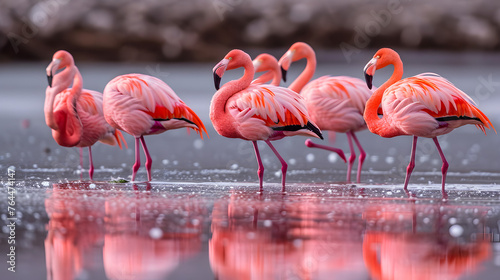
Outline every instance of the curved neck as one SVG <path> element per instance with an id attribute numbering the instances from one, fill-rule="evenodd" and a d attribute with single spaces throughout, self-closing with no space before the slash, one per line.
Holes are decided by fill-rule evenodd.
<path id="1" fill-rule="evenodd" d="M 386 89 L 401 79 L 403 75 L 403 65 L 402 60 L 398 59 L 390 63 L 394 65 L 394 69 L 393 73 L 389 79 L 376 90 L 368 100 L 365 107 L 364 118 L 369 130 L 374 133 L 378 134 L 382 136 L 381 133 L 386 135 L 384 137 L 393 137 L 392 133 L 394 132 L 395 128 L 387 126 L 386 122 L 384 117 L 379 118 L 378 113 L 378 109 L 382 101 L 383 95 Z M 382 133 L 381 128 L 385 128 Z"/>
<path id="2" fill-rule="evenodd" d="M 306 67 L 305 68 L 302 72 L 288 88 L 298 93 L 302 90 L 305 85 L 310 81 L 313 76 L 315 72 L 316 66 L 316 57 L 314 53 L 308 53 L 305 57 L 307 61 Z"/>
<path id="3" fill-rule="evenodd" d="M 239 79 L 230 81 L 223 85 L 215 94 L 212 99 L 211 107 L 214 109 L 211 111 L 217 114 L 224 113 L 227 100 L 233 95 L 238 92 L 248 87 L 251 83 L 253 79 L 255 74 L 253 65 L 251 61 L 245 62 L 242 67 L 244 67 L 244 72 L 243 76 Z"/>
<path id="4" fill-rule="evenodd" d="M 47 87 L 44 109 L 46 123 L 54 132 L 54 137 L 58 143 L 64 146 L 69 146 L 76 145 L 80 140 L 82 132 L 81 122 L 80 121 L 77 114 L 76 107 L 77 101 L 81 94 L 82 90 L 82 77 L 75 65 L 69 66 L 54 77 L 53 83 L 53 87 Z M 67 89 L 73 81 L 73 86 L 68 97 L 65 99 L 66 105 L 58 108 L 58 112 L 54 113 L 54 104 L 57 94 L 58 94 Z"/>

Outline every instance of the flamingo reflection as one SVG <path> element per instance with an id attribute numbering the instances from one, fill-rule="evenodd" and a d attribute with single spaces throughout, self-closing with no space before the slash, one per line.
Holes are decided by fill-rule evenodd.
<path id="1" fill-rule="evenodd" d="M 85 275 L 85 270 L 92 270 L 91 260 L 101 259 L 98 255 L 102 253 L 102 265 L 108 279 L 165 279 L 185 259 L 199 252 L 201 248 L 203 228 L 206 224 L 207 210 L 205 202 L 196 197 L 180 194 L 173 194 L 165 197 L 149 191 L 150 187 L 134 186 L 137 191 L 123 191 L 117 190 L 111 185 L 101 184 L 89 191 L 88 183 L 71 183 L 69 184 L 55 184 L 51 196 L 46 199 L 46 206 L 50 219 L 48 226 L 48 234 L 45 244 L 46 248 L 48 279 L 75 279 Z"/>
<path id="2" fill-rule="evenodd" d="M 402 204 L 390 204 L 368 207 L 364 215 L 368 226 L 363 242 L 363 254 L 366 265 L 373 279 L 383 280 L 394 279 L 424 280 L 437 279 L 457 279 L 465 274 L 477 270 L 480 263 L 489 259 L 491 246 L 488 241 L 483 238 L 477 240 L 467 232 L 481 232 L 481 222 L 476 225 L 457 221 L 460 212 L 453 206 Z M 458 231 L 453 228 L 459 227 Z"/>
<path id="3" fill-rule="evenodd" d="M 350 211 L 346 212 L 340 211 L 347 206 L 342 203 L 335 205 L 322 205 L 321 200 L 317 195 L 304 193 L 299 197 L 293 197 L 294 194 L 270 196 L 237 194 L 233 193 L 229 200 L 221 200 L 215 203 L 212 215 L 212 238 L 209 243 L 209 255 L 212 268 L 217 279 L 348 279 L 368 277 L 361 254 L 361 242 L 362 224 L 361 215 L 357 215 Z"/>

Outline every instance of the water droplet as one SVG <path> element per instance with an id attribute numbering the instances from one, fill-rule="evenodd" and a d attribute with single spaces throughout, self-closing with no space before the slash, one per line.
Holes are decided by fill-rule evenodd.
<path id="1" fill-rule="evenodd" d="M 308 155 L 307 153 L 306 160 L 309 162 L 313 162 L 315 158 L 314 154 L 310 153 Z"/>
<path id="2" fill-rule="evenodd" d="M 272 221 L 270 220 L 265 220 L 263 224 L 265 227 L 271 227 L 272 223 Z"/>
<path id="3" fill-rule="evenodd" d="M 297 161 L 295 160 L 297 159 L 292 158 L 290 159 L 289 160 L 289 164 L 291 165 L 295 165 Z"/>
<path id="4" fill-rule="evenodd" d="M 47 181 L 43 181 L 41 184 L 43 185 L 41 186 L 47 187 L 51 184 Z"/>
<path id="5" fill-rule="evenodd" d="M 163 231 L 159 228 L 158 228 L 154 227 L 156 228 L 151 228 L 149 232 L 150 237 L 154 239 L 160 239 L 163 235 Z"/>
<path id="6" fill-rule="evenodd" d="M 335 153 L 330 153 L 328 156 L 328 160 L 330 163 L 334 163 L 337 162 L 338 158 L 338 155 Z"/>
<path id="7" fill-rule="evenodd" d="M 94 183 L 90 183 L 92 184 L 89 184 L 89 188 L 92 189 L 96 188 L 96 185 Z"/>
<path id="8" fill-rule="evenodd" d="M 200 224 L 200 221 L 197 219 L 192 219 L 191 224 L 192 222 L 192 225 L 196 226 Z"/>
<path id="9" fill-rule="evenodd" d="M 449 232 L 452 237 L 459 237 L 463 234 L 464 230 L 462 226 L 457 224 L 454 225 L 453 225 L 449 228 Z"/>
<path id="10" fill-rule="evenodd" d="M 457 220 L 456 218 L 452 217 L 450 218 L 449 218 L 448 222 L 453 225 L 456 224 Z"/>
<path id="11" fill-rule="evenodd" d="M 390 156 L 389 156 L 385 158 L 385 162 L 388 164 L 393 164 L 394 162 L 394 157 Z"/>
<path id="12" fill-rule="evenodd" d="M 303 243 L 302 239 L 294 239 L 293 241 L 293 245 L 295 248 L 299 248 L 302 247 Z"/>
<path id="13" fill-rule="evenodd" d="M 234 170 L 238 168 L 240 166 L 236 163 L 233 164 L 229 167 Z"/>
<path id="14" fill-rule="evenodd" d="M 204 145 L 204 143 L 201 139 L 197 139 L 195 140 L 194 140 L 193 144 L 196 150 L 197 149 L 202 149 Z"/>
<path id="15" fill-rule="evenodd" d="M 169 164 L 169 160 L 167 159 L 163 159 L 162 162 L 163 165 L 168 165 Z"/>

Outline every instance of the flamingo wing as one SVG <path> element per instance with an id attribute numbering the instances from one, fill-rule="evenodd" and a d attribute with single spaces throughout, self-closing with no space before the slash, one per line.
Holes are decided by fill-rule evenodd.
<path id="1" fill-rule="evenodd" d="M 130 133 L 125 127 L 129 127 L 132 135 L 144 135 L 162 132 L 169 129 L 173 129 L 183 127 L 189 127 L 193 129 L 203 137 L 202 130 L 206 133 L 206 129 L 200 118 L 182 101 L 168 85 L 159 79 L 151 76 L 139 74 L 129 74 L 116 77 L 106 86 L 105 93 L 109 92 L 115 94 L 111 98 L 116 99 L 115 106 L 119 108 L 124 112 L 112 120 L 120 127 Z M 129 119 L 130 124 L 124 124 L 125 112 L 134 112 L 130 117 L 138 119 L 135 120 Z M 111 104 L 114 100 L 109 100 Z"/>
<path id="2" fill-rule="evenodd" d="M 269 85 L 257 85 L 253 84 L 228 100 L 227 107 L 235 119 L 241 124 L 252 124 L 245 128 L 252 130 L 264 129 L 264 127 L 270 128 L 274 131 L 280 131 L 287 135 L 293 135 L 294 132 L 299 131 L 305 134 L 322 138 L 321 133 L 317 126 L 311 122 L 304 102 L 301 96 L 295 92 L 286 88 Z"/>
<path id="3" fill-rule="evenodd" d="M 419 75 L 401 80 L 395 83 L 384 92 L 383 103 L 382 105 L 384 113 L 387 109 L 397 114 L 402 119 L 410 117 L 411 113 L 416 116 L 420 113 L 424 113 L 435 119 L 439 125 L 448 125 L 455 121 L 457 122 L 451 126 L 457 127 L 466 124 L 474 124 L 483 131 L 486 128 L 494 128 L 486 115 L 477 108 L 473 100 L 465 93 L 456 87 L 446 79 L 436 74 L 430 73 L 425 73 Z"/>
<path id="4" fill-rule="evenodd" d="M 340 132 L 345 132 L 362 128 L 365 124 L 363 116 L 366 101 L 370 98 L 372 91 L 367 88 L 365 82 L 359 79 L 345 76 L 323 76 L 307 84 L 300 93 L 306 101 L 308 111 L 310 112 L 312 118 L 319 126 L 322 129 Z"/>

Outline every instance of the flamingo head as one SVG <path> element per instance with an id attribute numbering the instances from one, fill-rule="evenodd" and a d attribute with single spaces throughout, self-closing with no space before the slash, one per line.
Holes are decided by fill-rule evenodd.
<path id="1" fill-rule="evenodd" d="M 250 56 L 244 52 L 238 49 L 231 50 L 213 69 L 214 81 L 216 90 L 219 90 L 220 86 L 220 82 L 223 75 L 226 70 L 230 70 L 245 66 L 252 63 Z"/>
<path id="2" fill-rule="evenodd" d="M 372 87 L 372 82 L 375 71 L 382 68 L 394 63 L 396 60 L 400 59 L 398 53 L 393 50 L 389 48 L 383 48 L 376 52 L 376 53 L 370 61 L 366 65 L 363 69 L 366 82 L 369 89 L 373 88 Z"/>
<path id="3" fill-rule="evenodd" d="M 302 42 L 295 42 L 289 49 L 279 60 L 279 64 L 281 68 L 283 81 L 287 82 L 286 81 L 286 75 L 291 63 L 308 57 L 314 56 L 314 51 L 311 46 L 306 43 Z"/>
<path id="4" fill-rule="evenodd" d="M 58 70 L 62 69 L 66 67 L 74 64 L 74 61 L 72 55 L 68 52 L 63 50 L 59 50 L 53 55 L 53 59 L 46 69 L 46 71 L 49 87 L 52 87 L 52 84 L 53 78 Z"/>
<path id="5" fill-rule="evenodd" d="M 261 72 L 268 71 L 273 69 L 277 69 L 279 67 L 278 62 L 275 57 L 269 54 L 265 53 L 263 53 L 256 57 L 253 61 L 255 72 Z"/>

